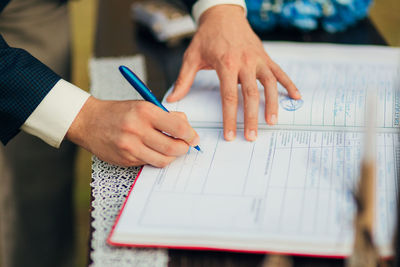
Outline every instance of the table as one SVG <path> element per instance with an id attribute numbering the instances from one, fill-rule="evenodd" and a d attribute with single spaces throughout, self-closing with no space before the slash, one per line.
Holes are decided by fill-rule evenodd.
<path id="1" fill-rule="evenodd" d="M 168 47 L 155 41 L 151 35 L 133 23 L 130 17 L 130 5 L 135 0 L 127 0 L 111 1 L 99 0 L 98 22 L 95 46 L 95 57 L 102 57 L 125 56 L 136 54 L 141 54 L 145 55 L 148 85 L 160 100 L 168 88 L 176 80 L 184 51 L 189 43 L 188 39 L 175 47 Z M 291 30 L 279 30 L 259 35 L 262 40 L 277 40 L 305 42 L 326 42 L 350 44 L 367 44 L 382 45 L 386 44 L 369 19 L 365 19 L 355 26 L 343 33 L 331 34 L 319 30 L 307 33 Z M 169 250 L 169 266 L 205 266 L 209 267 L 216 266 L 259 266 L 265 255 L 255 254 L 201 251 L 179 250 Z M 311 258 L 307 257 L 293 257 L 294 266 L 343 266 L 343 260 L 337 259 Z M 121 169 L 109 166 L 109 171 L 115 171 L 115 175 L 121 174 Z M 135 169 L 129 169 L 125 172 L 135 173 Z M 115 266 L 119 266 L 117 262 Z"/>

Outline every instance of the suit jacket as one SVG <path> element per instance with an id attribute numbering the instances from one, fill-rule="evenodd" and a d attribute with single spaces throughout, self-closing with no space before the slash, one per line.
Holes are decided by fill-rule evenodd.
<path id="1" fill-rule="evenodd" d="M 191 12 L 191 10 L 193 6 L 196 2 L 198 0 L 182 0 L 182 1 L 186 6 L 189 12 Z"/>
<path id="2" fill-rule="evenodd" d="M 21 49 L 9 47 L 6 42 L 0 34 L 0 140 L 4 145 L 17 134 L 20 128 L 26 120 L 36 108 L 47 94 L 61 78 L 42 63 L 27 52 Z"/>
<path id="3" fill-rule="evenodd" d="M 23 49 L 11 48 L 5 41 L 0 32 L 0 140 L 4 145 L 18 133 L 20 128 L 23 124 L 36 108 L 47 94 L 61 78 L 50 69 Z M 0 13 L 6 7 L 10 0 L 0 0 Z M 55 0 L 64 5 L 67 0 Z"/>
<path id="4" fill-rule="evenodd" d="M 16 135 L 23 124 L 36 108 L 47 94 L 61 78 L 38 60 L 22 49 L 10 48 L 0 33 L 0 141 L 5 144 Z M 190 9 L 197 0 L 184 0 L 185 5 Z M 0 0 L 0 12 L 3 10 L 10 0 Z M 65 0 L 57 0 L 62 4 Z"/>
<path id="5" fill-rule="evenodd" d="M 11 0 L 9 0 L 1 0 L 0 3 L 0 13 L 4 8 L 10 1 Z"/>

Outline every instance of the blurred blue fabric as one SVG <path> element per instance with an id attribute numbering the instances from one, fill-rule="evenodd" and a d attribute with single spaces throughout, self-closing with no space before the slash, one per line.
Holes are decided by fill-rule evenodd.
<path id="1" fill-rule="evenodd" d="M 255 30 L 262 31 L 270 30 L 278 26 L 289 28 L 296 28 L 307 31 L 313 30 L 320 27 L 326 31 L 331 33 L 343 31 L 361 19 L 367 16 L 372 0 L 246 0 L 248 12 L 248 19 L 250 23 Z"/>

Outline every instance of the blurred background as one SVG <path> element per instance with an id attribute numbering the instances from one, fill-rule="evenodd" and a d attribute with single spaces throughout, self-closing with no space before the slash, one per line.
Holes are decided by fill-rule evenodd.
<path id="1" fill-rule="evenodd" d="M 72 77 L 72 82 L 81 88 L 85 89 L 89 89 L 88 60 L 93 54 L 94 43 L 96 28 L 98 0 L 73 0 L 68 3 L 70 11 L 73 40 L 72 50 L 73 52 Z M 75 224 L 76 224 L 76 266 L 86 266 L 88 261 L 89 234 L 90 216 L 90 194 L 91 168 L 91 155 L 86 151 L 79 149 L 78 155 L 77 159 L 74 196 L 76 216 Z M 400 46 L 400 0 L 375 0 L 370 12 L 370 18 L 387 43 L 391 46 Z M 0 244 L 1 247 L 6 244 Z"/>

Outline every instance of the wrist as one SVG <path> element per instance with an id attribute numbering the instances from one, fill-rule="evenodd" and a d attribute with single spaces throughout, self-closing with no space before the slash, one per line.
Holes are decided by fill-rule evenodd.
<path id="1" fill-rule="evenodd" d="M 78 145 L 84 148 L 89 150 L 87 142 L 87 137 L 89 133 L 87 130 L 90 126 L 92 124 L 93 116 L 96 116 L 97 107 L 101 101 L 91 96 L 90 96 L 78 114 L 75 118 L 67 132 L 65 138 Z"/>
<path id="2" fill-rule="evenodd" d="M 246 14 L 245 10 L 242 6 L 229 4 L 222 4 L 224 5 L 220 5 L 214 6 L 208 9 L 200 16 L 199 21 L 199 27 L 207 21 L 213 20 L 217 18 L 220 22 L 220 20 L 225 18 L 230 20 L 231 22 L 233 19 L 241 19 L 241 18 L 246 20 Z"/>
<path id="3" fill-rule="evenodd" d="M 199 18 L 203 15 L 204 12 L 211 8 L 216 6 L 227 5 L 234 5 L 242 7 L 244 11 L 245 17 L 247 12 L 245 0 L 197 0 L 193 7 L 192 12 L 193 17 L 197 23 L 199 22 Z"/>

